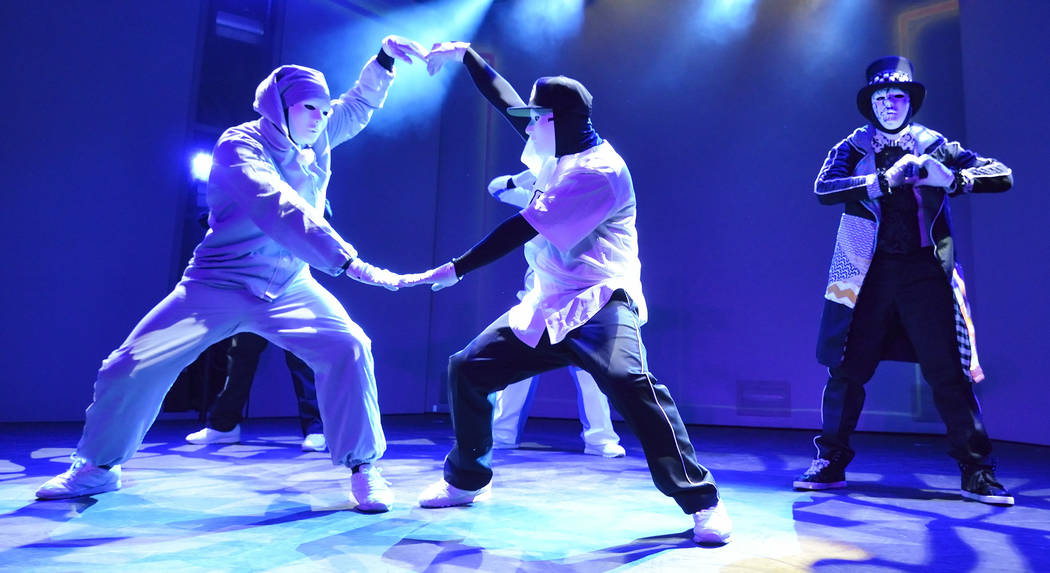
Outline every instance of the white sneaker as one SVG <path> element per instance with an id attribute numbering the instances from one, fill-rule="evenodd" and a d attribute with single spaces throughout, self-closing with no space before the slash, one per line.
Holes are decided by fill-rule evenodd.
<path id="1" fill-rule="evenodd" d="M 376 513 L 389 511 L 395 500 L 394 492 L 389 487 L 390 483 L 382 477 L 379 468 L 367 463 L 359 466 L 358 471 L 351 475 L 351 493 L 357 504 L 356 509 L 363 512 Z"/>
<path id="2" fill-rule="evenodd" d="M 624 457 L 626 453 L 625 449 L 617 443 L 609 442 L 601 444 L 589 444 L 585 445 L 584 454 L 593 455 L 609 458 L 615 458 Z"/>
<path id="3" fill-rule="evenodd" d="M 201 445 L 217 443 L 222 444 L 240 442 L 241 436 L 241 427 L 238 425 L 228 432 L 222 432 L 209 427 L 206 427 L 198 431 L 187 435 L 185 439 L 188 443 Z"/>
<path id="4" fill-rule="evenodd" d="M 723 503 L 720 499 L 716 506 L 693 513 L 694 523 L 694 542 L 708 544 L 725 544 L 730 540 L 732 527 L 732 523 Z"/>
<path id="5" fill-rule="evenodd" d="M 451 485 L 443 479 L 426 487 L 420 495 L 418 501 L 420 506 L 426 508 L 436 508 L 466 505 L 476 502 L 488 501 L 491 497 L 491 483 L 477 490 L 463 490 Z"/>
<path id="6" fill-rule="evenodd" d="M 116 490 L 121 487 L 121 468 L 118 464 L 107 469 L 88 464 L 81 460 L 76 460 L 67 471 L 47 481 L 36 492 L 36 498 L 43 500 L 61 499 L 91 495 Z"/>
<path id="7" fill-rule="evenodd" d="M 319 433 L 309 434 L 302 440 L 301 447 L 302 451 L 309 452 L 321 452 L 327 449 L 326 441 L 324 435 Z"/>

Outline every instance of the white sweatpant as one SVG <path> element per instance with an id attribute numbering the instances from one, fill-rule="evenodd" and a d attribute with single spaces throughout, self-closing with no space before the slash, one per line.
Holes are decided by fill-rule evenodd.
<path id="1" fill-rule="evenodd" d="M 608 443 L 619 443 L 620 439 L 613 428 L 608 401 L 590 374 L 574 366 L 569 366 L 568 369 L 577 386 L 579 415 L 583 429 L 580 435 L 586 445 L 599 447 Z M 527 417 L 527 412 L 535 390 L 535 377 L 509 385 L 497 394 L 492 427 L 494 443 L 518 445 Z"/>
<path id="2" fill-rule="evenodd" d="M 118 465 L 131 458 L 158 415 L 165 396 L 181 371 L 209 346 L 238 332 L 251 331 L 298 356 L 313 369 L 325 437 L 334 464 L 351 466 L 379 459 L 387 448 L 380 421 L 370 341 L 361 328 L 352 322 L 340 302 L 306 272 L 300 274 L 279 297 L 269 303 L 241 289 L 222 289 L 186 278 L 142 319 L 119 348 L 104 360 L 94 387 L 94 401 L 87 409 L 84 429 L 75 456 L 95 465 Z"/>

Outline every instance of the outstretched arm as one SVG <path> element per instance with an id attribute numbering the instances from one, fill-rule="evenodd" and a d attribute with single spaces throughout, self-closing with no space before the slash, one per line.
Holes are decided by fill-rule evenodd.
<path id="1" fill-rule="evenodd" d="M 460 61 L 465 65 L 472 80 L 479 91 L 500 114 L 502 114 L 523 139 L 527 138 L 525 131 L 530 118 L 509 116 L 506 108 L 526 105 L 524 101 L 508 82 L 501 76 L 466 42 L 445 42 L 434 45 L 427 57 L 428 71 L 431 75 L 436 74 L 448 61 Z"/>
<path id="2" fill-rule="evenodd" d="M 462 255 L 441 266 L 422 273 L 402 276 L 399 286 L 404 287 L 416 286 L 422 284 L 431 284 L 434 291 L 453 285 L 467 273 L 497 260 L 534 238 L 538 233 L 520 213 L 500 224 L 487 236 Z"/>

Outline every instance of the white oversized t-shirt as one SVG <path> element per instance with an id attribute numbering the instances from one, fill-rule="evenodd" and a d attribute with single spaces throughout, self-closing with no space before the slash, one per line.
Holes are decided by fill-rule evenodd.
<path id="1" fill-rule="evenodd" d="M 509 314 L 510 326 L 518 338 L 534 348 L 547 330 L 552 345 L 562 341 L 569 332 L 585 323 L 607 303 L 616 289 L 624 289 L 638 307 L 640 323 L 648 318 L 640 281 L 634 189 L 627 166 L 608 142 L 579 153 L 560 157 L 554 169 L 544 169 L 536 183 L 537 197 L 520 213 L 540 234 L 525 245 L 525 257 L 535 277 L 533 285 Z"/>

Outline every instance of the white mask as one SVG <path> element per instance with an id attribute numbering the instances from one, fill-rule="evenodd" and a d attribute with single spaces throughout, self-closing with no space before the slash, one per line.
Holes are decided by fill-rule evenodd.
<path id="1" fill-rule="evenodd" d="M 871 97 L 872 110 L 880 125 L 875 127 L 881 127 L 891 132 L 897 131 L 910 117 L 910 96 L 904 91 L 898 88 L 886 88 L 875 91 Z"/>
<path id="2" fill-rule="evenodd" d="M 545 187 L 557 164 L 557 158 L 553 156 L 544 157 L 535 152 L 535 148 L 531 139 L 528 139 L 521 155 L 521 161 L 532 173 L 536 178 L 536 182 L 534 185 L 537 189 L 541 189 Z"/>
<path id="3" fill-rule="evenodd" d="M 535 174 L 539 172 L 545 160 L 536 152 L 534 142 L 531 137 L 527 139 L 520 157 L 522 163 L 531 171 Z"/>
<path id="4" fill-rule="evenodd" d="M 326 128 L 329 116 L 331 112 L 331 106 L 329 101 L 319 97 L 304 100 L 288 107 L 287 111 L 289 135 L 291 140 L 299 147 L 307 147 L 313 145 L 319 138 L 321 134 Z"/>

